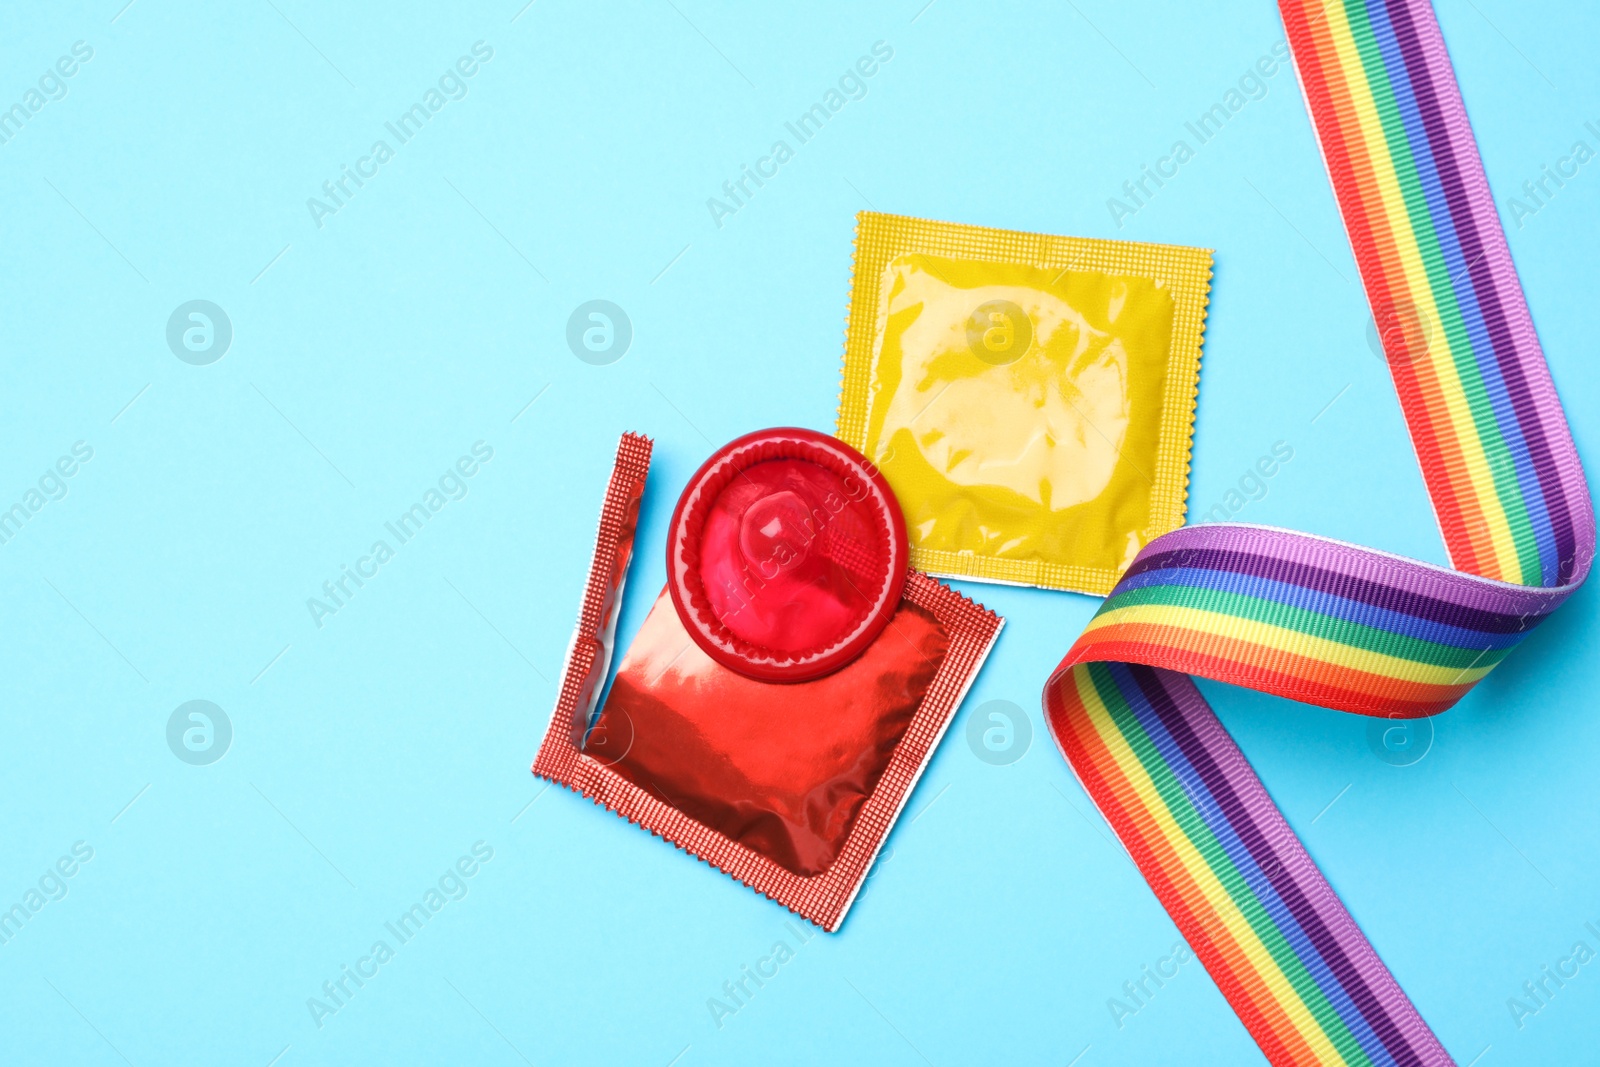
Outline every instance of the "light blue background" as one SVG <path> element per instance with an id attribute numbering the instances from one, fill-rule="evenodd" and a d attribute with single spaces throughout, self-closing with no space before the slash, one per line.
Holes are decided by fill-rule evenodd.
<path id="1" fill-rule="evenodd" d="M 0 21 L 0 104 L 10 104 L 79 39 L 95 56 L 0 152 L 4 388 L 0 398 L 0 504 L 10 506 L 78 439 L 95 455 L 0 552 L 4 725 L 0 759 L 0 906 L 10 906 L 80 839 L 95 855 L 0 953 L 0 1058 L 9 1063 L 533 1063 L 1240 1064 L 1261 1057 L 1211 980 L 1193 963 L 1118 1030 L 1106 1002 L 1172 947 L 1177 933 L 1048 743 L 1036 706 L 1042 681 L 1096 606 L 1092 598 L 963 583 L 1009 623 L 841 934 L 815 937 L 720 1030 L 705 1003 L 788 933 L 786 911 L 586 801 L 530 777 L 588 564 L 602 484 L 621 430 L 653 434 L 657 456 L 625 630 L 660 586 L 663 520 L 686 476 L 715 444 L 764 425 L 832 426 L 855 211 L 865 208 L 1027 230 L 1203 245 L 1218 250 L 1191 476 L 1192 511 L 1205 511 L 1278 439 L 1296 456 L 1239 516 L 1444 562 L 1385 367 L 1367 346 L 1365 304 L 1292 73 L 1285 69 L 1119 231 L 1105 204 L 1282 36 L 1271 3 L 1019 5 L 937 0 L 764 10 L 706 0 L 348 5 L 105 0 L 92 4 L 10 5 Z M 1431 752 L 1409 768 L 1378 759 L 1362 719 L 1201 683 L 1284 812 L 1451 1054 L 1486 1067 L 1592 1058 L 1600 1025 L 1600 963 L 1589 965 L 1519 1031 L 1506 1001 L 1600 922 L 1597 594 L 1588 588 L 1437 726 Z M 1500 205 L 1600 121 L 1594 9 L 1572 3 L 1440 0 L 1440 15 Z M 1600 455 L 1595 270 L 1600 161 L 1509 237 L 1581 453 Z M 467 87 L 319 230 L 305 203 L 479 39 L 495 52 Z M 315 626 L 305 604 L 480 439 L 495 458 L 335 616 Z M 705 203 L 880 39 L 895 55 L 836 117 L 719 229 Z M 495 852 L 453 901 L 320 1030 L 305 1006 L 478 840 Z M 232 349 L 210 367 L 180 363 L 164 342 L 168 315 L 195 297 L 217 302 L 233 321 Z M 1010 767 L 979 762 L 963 739 L 974 706 L 1000 698 L 1029 709 L 1034 746 Z M 568 314 L 596 297 L 625 307 L 636 336 L 620 363 L 591 367 L 567 350 Z M 167 717 L 191 698 L 219 703 L 236 733 L 221 762 L 190 767 L 167 748 Z"/>

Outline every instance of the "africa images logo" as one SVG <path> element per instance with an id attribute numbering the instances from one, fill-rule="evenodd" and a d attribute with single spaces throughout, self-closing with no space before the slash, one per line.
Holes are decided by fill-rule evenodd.
<path id="1" fill-rule="evenodd" d="M 772 143 L 767 154 L 756 159 L 753 164 L 741 164 L 738 176 L 723 183 L 720 196 L 708 197 L 706 204 L 711 220 L 720 231 L 724 226 L 724 220 L 735 215 L 753 199 L 756 193 L 779 174 L 781 167 L 795 157 L 797 146 L 804 145 L 819 134 L 832 117 L 841 112 L 849 101 L 865 99 L 869 90 L 867 79 L 873 78 L 895 55 L 892 45 L 879 39 L 870 48 L 871 55 L 863 55 L 843 71 L 834 86 L 829 86 L 816 101 L 793 121 L 785 122 L 784 126 L 795 142 L 795 147 L 781 137 Z"/>
<path id="2" fill-rule="evenodd" d="M 7 144 L 20 133 L 33 116 L 39 114 L 49 102 L 65 99 L 69 92 L 67 80 L 75 76 L 95 55 L 93 47 L 83 40 L 78 40 L 71 45 L 70 55 L 62 54 L 52 67 L 45 70 L 37 80 L 37 88 L 30 86 L 22 95 L 20 100 L 7 108 L 0 104 L 0 144 Z"/>
<path id="3" fill-rule="evenodd" d="M 1022 758 L 1030 747 L 1033 734 L 1031 722 L 1025 712 L 1015 703 L 1003 699 L 986 701 L 967 718 L 966 737 L 970 749 L 979 760 L 993 766 L 1003 766 L 1013 764 Z"/>
<path id="4" fill-rule="evenodd" d="M 181 705 L 173 711 L 167 722 L 166 737 L 169 748 L 180 761 L 193 766 L 205 766 L 219 761 L 229 750 L 233 736 L 231 720 L 221 707 L 208 700 L 191 700 Z"/>
<path id="5" fill-rule="evenodd" d="M 170 315 L 166 328 L 166 338 L 169 348 L 178 359 L 195 366 L 205 366 L 216 362 L 224 356 L 230 347 L 233 335 L 231 320 L 222 308 L 210 300 L 196 299 L 180 304 Z"/>
<path id="6" fill-rule="evenodd" d="M 578 359 L 593 366 L 602 366 L 617 362 L 626 354 L 633 337 L 632 321 L 621 307 L 609 300 L 595 299 L 579 305 L 569 317 L 566 329 L 566 337 L 569 348 Z"/>
<path id="7" fill-rule="evenodd" d="M 312 1023 L 321 1031 L 327 1019 L 337 1014 L 396 957 L 398 950 L 410 942 L 450 903 L 464 900 L 469 894 L 472 881 L 495 856 L 494 847 L 481 838 L 470 846 L 470 854 L 463 853 L 396 918 L 383 924 L 387 936 L 376 939 L 365 954 L 355 959 L 354 965 L 341 963 L 336 977 L 323 981 L 319 996 L 307 997 L 306 1006 Z"/>
<path id="8" fill-rule="evenodd" d="M 323 583 L 321 596 L 307 597 L 306 606 L 312 622 L 319 631 L 325 624 L 324 619 L 340 613 L 367 583 L 378 576 L 383 566 L 396 557 L 398 548 L 407 545 L 451 501 L 464 500 L 470 493 L 469 480 L 478 474 L 495 456 L 493 447 L 481 439 L 471 446 L 471 456 L 462 453 L 416 501 L 392 520 L 383 524 L 395 543 L 392 547 L 385 538 L 375 540 L 364 555 L 359 556 L 352 564 L 341 564 L 339 574 Z"/>
<path id="9" fill-rule="evenodd" d="M 341 163 L 339 175 L 322 183 L 321 196 L 308 197 L 306 204 L 311 220 L 319 230 L 325 227 L 325 219 L 338 214 L 369 181 L 377 177 L 382 166 L 395 158 L 397 147 L 407 144 L 450 102 L 464 100 L 469 92 L 468 80 L 474 77 L 495 55 L 494 48 L 482 39 L 471 45 L 471 55 L 462 55 L 439 76 L 435 85 L 430 85 L 413 104 L 392 121 L 385 121 L 384 126 L 394 140 L 394 146 L 381 137 L 373 142 L 367 154 L 355 159 L 353 166 Z"/>

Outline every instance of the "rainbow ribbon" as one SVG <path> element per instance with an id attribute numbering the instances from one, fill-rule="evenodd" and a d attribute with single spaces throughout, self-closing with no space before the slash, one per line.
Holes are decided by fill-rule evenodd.
<path id="1" fill-rule="evenodd" d="M 1326 882 L 1188 675 L 1198 675 L 1372 717 L 1433 715 L 1454 704 L 1584 581 L 1595 552 L 1595 522 L 1584 476 L 1525 304 L 1434 13 L 1428 0 L 1279 0 L 1294 61 L 1450 558 L 1451 570 L 1293 531 L 1231 524 L 1195 525 L 1156 539 L 1142 551 L 1053 675 L 1043 694 L 1047 721 L 1066 759 L 1272 1064 L 1446 1064 L 1452 1062 Z"/>

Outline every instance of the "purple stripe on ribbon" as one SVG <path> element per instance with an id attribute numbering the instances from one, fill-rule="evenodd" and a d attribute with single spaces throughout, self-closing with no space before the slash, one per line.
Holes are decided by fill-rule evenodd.
<path id="1" fill-rule="evenodd" d="M 1408 196 L 1406 210 L 1425 259 L 1430 247 L 1436 247 L 1449 280 L 1441 284 L 1430 268 L 1428 286 L 1444 323 L 1452 304 L 1460 318 L 1467 350 L 1457 364 L 1479 378 L 1490 408 L 1490 425 L 1480 430 L 1495 478 L 1496 497 L 1512 523 L 1523 517 L 1529 522 L 1538 578 L 1525 574 L 1526 584 L 1543 584 L 1543 576 L 1557 570 L 1557 546 L 1539 475 L 1516 406 L 1515 383 L 1509 383 L 1496 355 L 1497 341 L 1502 351 L 1514 350 L 1508 330 L 1493 329 L 1489 321 L 1497 315 L 1503 323 L 1500 288 L 1491 294 L 1479 293 L 1466 273 L 1473 260 L 1462 244 L 1475 236 L 1476 219 L 1465 197 L 1452 195 L 1461 178 L 1453 169 L 1453 157 L 1435 153 L 1436 143 L 1447 153 L 1449 146 L 1441 141 L 1442 121 L 1435 108 L 1423 108 L 1418 92 L 1432 89 L 1423 52 L 1398 38 L 1386 3 L 1368 1 L 1368 18 L 1379 56 L 1382 73 L 1398 112 L 1402 150 L 1394 152 L 1397 178 L 1404 189 L 1414 177 L 1424 201 L 1421 212 L 1412 209 Z"/>
<path id="2" fill-rule="evenodd" d="M 1451 64 L 1430 5 L 1398 3 L 1387 10 L 1407 61 L 1407 68 L 1428 136 L 1429 145 L 1446 191 L 1471 282 L 1484 315 L 1496 362 L 1504 380 L 1538 477 L 1555 538 L 1559 563 L 1556 573 L 1541 576 L 1545 583 L 1561 582 L 1573 572 L 1576 539 L 1573 520 L 1545 424 L 1539 413 L 1540 405 L 1558 406 L 1551 389 L 1544 397 L 1535 397 L 1528 379 L 1530 363 L 1542 377 L 1549 373 L 1530 329 L 1531 350 L 1524 357 L 1515 341 L 1510 318 L 1527 316 L 1525 301 L 1509 255 Z"/>
<path id="3" fill-rule="evenodd" d="M 1244 757 L 1187 675 L 1157 668 L 1129 666 L 1152 705 L 1163 707 L 1163 721 L 1196 746 L 1190 750 L 1208 763 L 1217 781 L 1225 783 L 1230 804 L 1237 805 L 1238 817 L 1229 816 L 1235 826 L 1248 825 L 1263 849 L 1287 871 L 1321 928 L 1327 932 L 1341 959 L 1347 962 L 1356 976 L 1346 988 L 1365 988 L 1382 1006 L 1383 1017 L 1399 1029 L 1403 1048 L 1411 1051 L 1410 1063 L 1447 1066 L 1453 1062 L 1393 978 L 1286 822 Z M 1164 698 L 1163 705 L 1156 705 L 1156 692 Z"/>
<path id="4" fill-rule="evenodd" d="M 1123 576 L 1112 596 L 1144 588 L 1177 587 L 1229 593 L 1300 609 L 1388 634 L 1396 634 L 1440 646 L 1475 651 L 1508 649 L 1520 643 L 1526 632 L 1489 632 L 1455 626 L 1388 609 L 1363 601 L 1317 590 L 1300 583 L 1280 581 L 1234 569 L 1216 569 L 1195 565 L 1142 570 L 1139 574 Z M 1285 621 L 1280 624 L 1298 629 L 1298 624 Z"/>
<path id="5" fill-rule="evenodd" d="M 1570 594 L 1576 586 L 1548 588 L 1502 582 L 1302 532 L 1273 527 L 1226 523 L 1206 523 L 1184 527 L 1155 539 L 1141 551 L 1140 557 L 1183 548 L 1213 548 L 1234 550 L 1306 564 L 1338 574 L 1345 574 L 1401 591 L 1486 612 L 1515 616 L 1548 614 Z"/>
<path id="6" fill-rule="evenodd" d="M 1274 850 L 1252 812 L 1151 668 L 1117 665 L 1110 668 L 1114 677 L 1121 673 L 1139 691 L 1127 700 L 1157 748 L 1165 747 L 1151 728 L 1157 727 L 1178 751 L 1161 755 L 1183 785 L 1187 770 L 1205 791 L 1203 798 L 1190 797 L 1200 814 L 1226 851 L 1225 836 L 1234 835 L 1258 870 L 1255 882 L 1265 881 L 1266 894 L 1252 884 L 1251 889 L 1267 911 L 1284 913 L 1303 938 L 1272 914 L 1273 925 L 1291 942 L 1302 941 L 1316 954 L 1313 959 L 1301 945 L 1292 945 L 1295 954 L 1311 973 L 1314 981 L 1369 1056 L 1380 1051 L 1369 1046 L 1374 1036 L 1393 1063 L 1419 1065 L 1421 1060 L 1408 1046 L 1392 1018 L 1332 932 L 1328 919 L 1315 908 L 1306 892 L 1306 882 L 1319 877 L 1313 869 L 1295 869 L 1292 855 L 1287 863 Z M 1135 705 L 1142 702 L 1156 721 L 1147 723 Z"/>
<path id="7" fill-rule="evenodd" d="M 1457 628 L 1495 634 L 1525 633 L 1554 607 L 1546 598 L 1516 597 L 1518 587 L 1509 586 L 1501 610 L 1462 605 L 1339 570 L 1239 549 L 1199 547 L 1168 547 L 1169 535 L 1147 547 L 1123 576 L 1122 582 L 1159 570 L 1193 568 L 1239 573 L 1298 586 L 1321 593 L 1365 603 L 1377 608 Z M 1121 583 L 1105 603 L 1113 606 Z"/>

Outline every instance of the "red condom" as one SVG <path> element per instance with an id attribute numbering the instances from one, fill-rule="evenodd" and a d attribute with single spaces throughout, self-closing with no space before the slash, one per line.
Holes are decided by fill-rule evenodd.
<path id="1" fill-rule="evenodd" d="M 891 621 L 858 657 L 827 676 L 789 685 L 750 677 L 715 660 L 691 639 L 668 593 L 660 595 L 620 663 L 606 706 L 595 716 L 611 663 L 617 614 L 634 544 L 651 451 L 649 439 L 629 433 L 621 441 L 606 493 L 587 582 L 554 713 L 533 767 L 534 773 L 581 793 L 829 930 L 836 930 L 862 887 L 892 827 L 998 635 L 1004 620 L 924 574 L 885 567 L 885 576 L 901 575 Z M 777 538 L 783 526 L 800 522 L 785 491 L 803 500 L 825 479 L 788 481 L 796 457 L 788 455 L 741 469 L 763 471 L 750 482 L 762 488 L 749 505 L 726 516 L 733 531 L 750 527 L 755 537 Z M 832 562 L 845 539 L 836 534 L 800 555 Z M 810 539 L 821 542 L 825 529 L 845 530 L 842 507 Z M 724 557 L 738 544 L 724 531 Z M 756 541 L 755 556 L 762 559 L 766 544 Z"/>
<path id="2" fill-rule="evenodd" d="M 801 682 L 831 673 L 861 655 L 894 616 L 904 585 L 909 556 L 903 515 L 883 476 L 859 452 L 828 435 L 797 427 L 759 431 L 734 440 L 713 454 L 689 481 L 672 516 L 667 545 L 668 588 L 685 630 L 714 661 L 745 676 L 765 681 Z"/>

